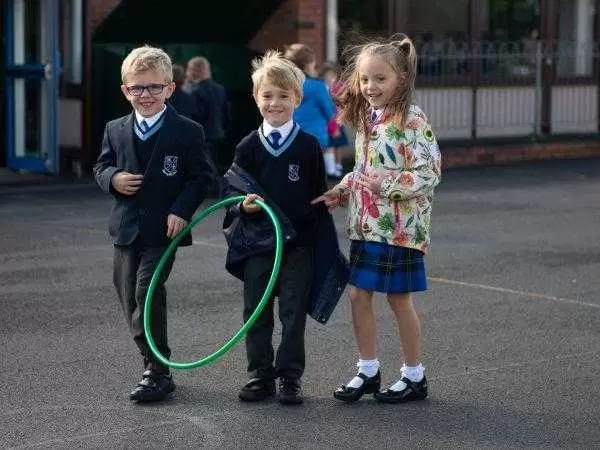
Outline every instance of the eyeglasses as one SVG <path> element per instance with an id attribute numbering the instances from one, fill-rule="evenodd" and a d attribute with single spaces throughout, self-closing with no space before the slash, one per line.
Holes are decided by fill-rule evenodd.
<path id="1" fill-rule="evenodd" d="M 129 95 L 135 96 L 137 97 L 142 95 L 144 90 L 147 90 L 150 95 L 156 95 L 161 94 L 163 90 L 169 84 L 150 84 L 148 85 L 139 85 L 127 86 L 126 89 Z"/>

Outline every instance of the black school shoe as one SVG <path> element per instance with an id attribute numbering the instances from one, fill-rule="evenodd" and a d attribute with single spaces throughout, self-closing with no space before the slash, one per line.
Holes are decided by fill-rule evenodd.
<path id="1" fill-rule="evenodd" d="M 303 397 L 300 379 L 296 378 L 280 378 L 279 383 L 279 391 L 277 397 L 278 402 L 282 404 L 301 404 L 303 401 Z"/>
<path id="2" fill-rule="evenodd" d="M 374 398 L 378 401 L 384 403 L 400 403 L 425 399 L 427 397 L 428 391 L 427 381 L 424 375 L 422 380 L 418 382 L 414 382 L 404 376 L 400 379 L 407 385 L 402 391 L 394 391 L 388 388 L 384 391 L 378 392 L 374 394 Z"/>
<path id="3" fill-rule="evenodd" d="M 129 395 L 130 400 L 140 403 L 164 400 L 167 396 L 175 390 L 175 385 L 170 374 L 167 372 L 159 372 L 152 370 L 147 370 L 143 372 L 142 379 L 138 384 L 138 385 Z"/>
<path id="4" fill-rule="evenodd" d="M 249 402 L 255 402 L 260 401 L 275 395 L 275 383 L 273 379 L 253 378 L 248 381 L 248 383 L 243 386 L 239 392 L 238 396 L 241 400 Z"/>
<path id="5" fill-rule="evenodd" d="M 357 401 L 365 394 L 374 394 L 379 391 L 381 380 L 381 374 L 379 370 L 373 377 L 369 377 L 360 372 L 356 375 L 364 381 L 359 388 L 354 388 L 343 385 L 339 387 L 334 391 L 333 395 L 336 399 L 348 402 L 353 402 Z"/>

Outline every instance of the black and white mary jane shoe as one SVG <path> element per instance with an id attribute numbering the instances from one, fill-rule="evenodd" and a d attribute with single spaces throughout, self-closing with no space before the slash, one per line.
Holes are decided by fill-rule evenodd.
<path id="1" fill-rule="evenodd" d="M 399 391 L 388 389 L 374 394 L 374 398 L 378 401 L 384 403 L 402 403 L 411 401 L 422 400 L 426 398 L 428 394 L 427 380 L 424 376 L 421 381 L 417 382 L 412 381 L 406 377 L 402 377 L 401 380 L 405 383 L 406 387 Z"/>
<path id="2" fill-rule="evenodd" d="M 357 401 L 365 394 L 373 394 L 378 392 L 380 388 L 381 378 L 381 374 L 379 370 L 373 377 L 369 377 L 360 372 L 356 376 L 364 380 L 361 386 L 357 388 L 349 387 L 345 385 L 340 386 L 334 391 L 333 395 L 336 399 L 347 402 L 353 402 Z"/>

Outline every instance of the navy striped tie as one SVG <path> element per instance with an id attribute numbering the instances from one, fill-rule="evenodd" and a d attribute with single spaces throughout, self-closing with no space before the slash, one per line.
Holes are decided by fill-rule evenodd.
<path id="1" fill-rule="evenodd" d="M 280 145 L 279 140 L 282 138 L 281 133 L 280 133 L 276 130 L 270 133 L 270 135 L 271 141 L 274 148 L 279 148 Z"/>

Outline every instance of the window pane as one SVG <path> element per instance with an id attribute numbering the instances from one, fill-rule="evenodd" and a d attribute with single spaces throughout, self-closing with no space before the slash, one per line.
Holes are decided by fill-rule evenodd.
<path id="1" fill-rule="evenodd" d="M 44 91 L 43 86 L 38 80 L 28 79 L 16 78 L 13 85 L 14 105 L 13 116 L 14 114 L 14 131 L 15 137 L 14 148 L 15 156 L 20 157 L 41 157 L 44 155 L 42 141 L 42 128 L 43 122 L 42 118 L 43 100 Z"/>
<path id="2" fill-rule="evenodd" d="M 484 75 L 523 76 L 532 76 L 535 72 L 535 58 L 540 26 L 540 0 L 482 0 L 481 19 L 482 29 L 479 37 L 480 43 L 477 53 L 482 59 L 482 71 Z"/>
<path id="3" fill-rule="evenodd" d="M 375 35 L 380 36 L 388 34 L 389 27 L 388 0 L 372 0 L 368 1 L 362 0 L 339 0 L 338 7 L 338 16 L 340 35 L 340 44 L 343 46 L 349 43 L 355 43 L 357 36 L 367 37 Z"/>
<path id="4" fill-rule="evenodd" d="M 14 33 L 13 38 L 14 42 L 13 51 L 13 63 L 18 65 L 30 63 L 39 63 L 41 60 L 41 55 L 40 24 L 41 8 L 39 0 L 26 1 L 22 0 L 16 0 L 14 3 Z"/>
<path id="5" fill-rule="evenodd" d="M 405 28 L 399 30 L 409 35 L 414 41 L 419 58 L 418 71 L 420 75 L 431 76 L 466 74 L 469 70 L 468 63 L 468 34 L 469 12 L 469 0 L 456 0 L 452 1 L 442 0 L 409 0 L 405 6 L 405 18 L 398 17 L 403 23 L 396 24 L 398 28 Z"/>

